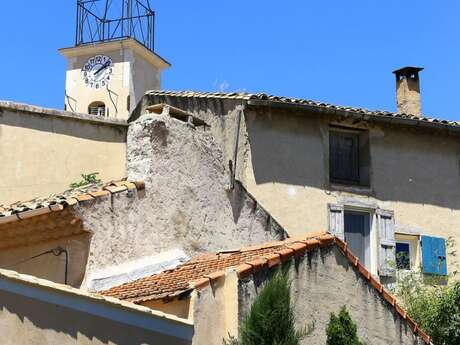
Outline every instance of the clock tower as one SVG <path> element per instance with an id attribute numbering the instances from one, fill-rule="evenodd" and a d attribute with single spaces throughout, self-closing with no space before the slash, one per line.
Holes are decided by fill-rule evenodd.
<path id="1" fill-rule="evenodd" d="M 149 0 L 77 0 L 77 17 L 75 46 L 58 50 L 68 61 L 66 76 L 65 99 L 65 108 L 69 111 L 111 118 L 126 119 L 147 90 L 161 89 L 161 72 L 171 65 L 154 52 L 154 21 L 155 13 L 150 7 Z"/>

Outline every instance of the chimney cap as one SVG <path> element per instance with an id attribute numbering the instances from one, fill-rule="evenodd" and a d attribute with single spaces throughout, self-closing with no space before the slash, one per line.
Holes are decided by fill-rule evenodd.
<path id="1" fill-rule="evenodd" d="M 392 72 L 397 76 L 401 76 L 401 75 L 405 76 L 407 75 L 416 74 L 424 69 L 425 68 L 420 67 L 408 66 L 401 68 L 394 71 Z"/>

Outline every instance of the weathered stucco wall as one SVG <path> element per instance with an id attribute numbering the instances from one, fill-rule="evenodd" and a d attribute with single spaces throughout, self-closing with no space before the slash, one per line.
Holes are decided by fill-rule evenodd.
<path id="1" fill-rule="evenodd" d="M 228 190 L 229 176 L 224 165 L 220 148 L 214 141 L 211 133 L 189 127 L 183 122 L 172 118 L 155 115 L 143 117 L 130 125 L 128 137 L 128 177 L 133 180 L 143 179 L 146 186 L 144 196 L 134 191 L 121 193 L 79 206 L 76 210 L 83 221 L 84 228 L 93 233 L 87 269 L 87 275 L 97 269 L 118 264 L 130 259 L 156 254 L 174 248 L 182 249 L 191 256 L 201 252 L 232 248 L 284 238 L 285 232 L 257 202 L 238 184 L 234 190 Z"/>
<path id="2" fill-rule="evenodd" d="M 1 102 L 0 107 L 0 160 L 0 204 L 8 204 L 61 192 L 69 188 L 70 183 L 81 180 L 81 174 L 99 172 L 99 178 L 105 181 L 115 179 L 120 179 L 126 175 L 125 165 L 126 147 L 126 125 L 119 123 L 112 123 L 101 121 L 91 121 L 90 115 L 86 116 L 53 110 Z"/>
<path id="3" fill-rule="evenodd" d="M 222 148 L 225 162 L 233 158 L 238 107 L 244 107 L 244 115 L 241 125 L 238 149 L 237 177 L 254 197 L 266 207 L 268 211 L 292 236 L 310 230 L 326 230 L 328 226 L 327 203 L 341 203 L 358 206 L 364 209 L 380 208 L 394 210 L 397 229 L 404 232 L 413 232 L 445 237 L 452 236 L 456 243 L 456 249 L 460 251 L 460 233 L 457 228 L 460 221 L 460 197 L 457 192 L 460 187 L 460 175 L 459 168 L 460 146 L 459 138 L 447 132 L 397 125 L 379 124 L 341 119 L 330 115 L 319 115 L 303 111 L 288 111 L 272 108 L 248 108 L 244 100 L 194 97 L 176 97 L 165 95 L 146 94 L 131 116 L 131 120 L 135 119 L 151 104 L 166 103 L 187 111 L 212 124 L 211 131 Z M 328 181 L 329 124 L 369 129 L 371 164 L 371 189 L 335 188 Z M 448 265 L 453 269 L 448 257 Z M 376 266 L 371 270 L 376 274 Z"/>
<path id="4" fill-rule="evenodd" d="M 324 345 L 326 341 L 326 329 L 331 313 L 337 313 L 342 306 L 346 306 L 352 318 L 357 324 L 358 334 L 362 341 L 374 345 L 414 345 L 417 341 L 410 328 L 405 322 L 383 298 L 355 269 L 339 250 L 335 246 L 309 252 L 307 257 L 299 259 L 289 267 L 289 273 L 292 280 L 291 292 L 292 298 L 291 302 L 294 309 L 297 327 L 304 327 L 315 321 L 315 328 L 311 336 L 304 339 L 301 344 L 316 345 Z M 239 287 L 239 318 L 242 322 L 263 285 L 275 271 L 264 270 L 252 276 L 240 280 Z"/>
<path id="5" fill-rule="evenodd" d="M 300 233 L 306 229 L 328 229 L 327 203 L 358 204 L 365 209 L 375 207 L 394 210 L 397 229 L 413 231 L 447 238 L 452 236 L 460 249 L 460 233 L 457 228 L 460 221 L 460 197 L 456 191 L 460 189 L 460 177 L 458 161 L 460 152 L 460 144 L 457 137 L 401 128 L 363 124 L 357 126 L 369 129 L 371 162 L 371 187 L 367 189 L 340 190 L 329 183 L 329 165 L 328 158 L 329 146 L 328 127 L 330 123 L 351 126 L 349 122 L 328 121 L 323 117 L 283 113 L 257 114 L 253 112 L 245 112 L 248 131 L 247 152 L 244 175 L 241 177 L 248 189 L 291 234 Z"/>

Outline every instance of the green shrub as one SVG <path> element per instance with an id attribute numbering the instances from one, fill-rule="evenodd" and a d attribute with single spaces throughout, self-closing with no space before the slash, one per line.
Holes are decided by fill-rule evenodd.
<path id="1" fill-rule="evenodd" d="M 405 272 L 399 274 L 394 292 L 399 301 L 405 309 L 410 317 L 418 324 L 421 329 L 431 336 L 435 345 L 456 345 L 460 344 L 460 283 L 456 277 L 458 264 L 456 260 L 455 241 L 450 237 L 446 243 L 452 273 L 448 277 L 440 276 L 434 276 L 424 275 L 420 269 L 410 272 Z"/>
<path id="2" fill-rule="evenodd" d="M 70 186 L 71 189 L 75 189 L 81 187 L 88 186 L 93 184 L 98 185 L 102 184 L 101 180 L 97 178 L 98 173 L 92 173 L 88 174 L 81 174 L 82 180 L 75 182 L 71 183 Z"/>
<path id="3" fill-rule="evenodd" d="M 358 338 L 357 333 L 357 329 L 356 325 L 352 320 L 344 305 L 337 316 L 333 313 L 331 313 L 330 320 L 327 327 L 326 331 L 327 337 L 327 345 L 364 345 Z"/>
<path id="4" fill-rule="evenodd" d="M 426 284 L 426 282 L 421 274 L 411 273 L 400 279 L 399 279 L 395 293 L 408 314 L 419 326 L 423 330 L 432 337 L 434 344 L 439 345 L 456 345 L 460 344 L 460 282 L 454 282 L 447 285 L 440 285 L 434 282 L 435 278 L 431 278 L 430 284 Z"/>
<path id="5" fill-rule="evenodd" d="M 313 331 L 313 322 L 307 329 L 295 330 L 295 318 L 291 304 L 290 291 L 290 282 L 286 274 L 279 271 L 273 277 L 263 288 L 251 308 L 240 329 L 240 336 L 239 340 L 232 337 L 228 340 L 224 340 L 224 345 L 298 345 L 305 336 Z"/>

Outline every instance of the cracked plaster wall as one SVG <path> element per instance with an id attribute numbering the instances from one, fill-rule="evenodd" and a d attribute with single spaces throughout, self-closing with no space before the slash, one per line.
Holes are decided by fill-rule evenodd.
<path id="1" fill-rule="evenodd" d="M 128 132 L 127 167 L 129 180 L 144 180 L 146 187 L 143 195 L 136 191 L 120 193 L 80 205 L 75 209 L 83 221 L 84 228 L 92 232 L 92 237 L 89 258 L 86 270 L 88 275 L 101 268 L 122 263 L 127 260 L 159 253 L 174 248 L 181 249 L 191 256 L 198 253 L 233 248 L 285 238 L 285 232 L 271 217 L 245 190 L 238 182 L 234 191 L 228 190 L 229 174 L 224 164 L 220 147 L 214 140 L 211 132 L 191 128 L 181 121 L 168 117 L 157 115 L 146 115 L 131 124 Z"/>

